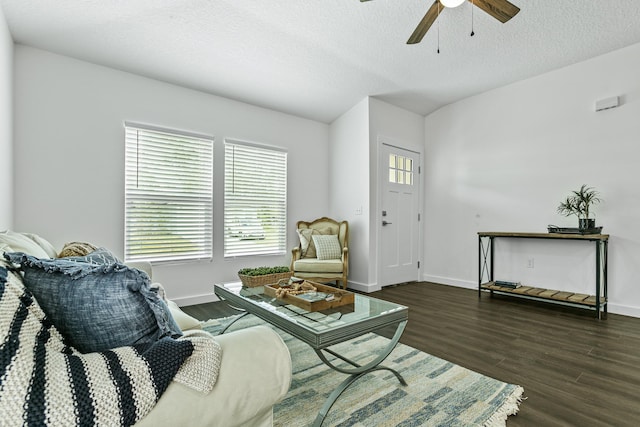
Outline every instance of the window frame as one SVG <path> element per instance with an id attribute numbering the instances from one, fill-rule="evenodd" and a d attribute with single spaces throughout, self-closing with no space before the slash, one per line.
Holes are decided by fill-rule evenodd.
<path id="1" fill-rule="evenodd" d="M 225 259 L 253 256 L 281 256 L 287 253 L 288 151 L 281 147 L 229 138 L 225 138 L 224 143 L 223 238 L 223 255 Z M 237 198 L 232 197 L 229 191 L 233 188 L 240 188 Z M 236 178 L 236 163 L 240 172 L 247 173 Z M 260 191 L 272 186 L 274 190 L 270 192 Z M 265 181 L 265 176 L 274 177 L 273 181 Z M 264 160 L 271 157 L 272 163 L 267 164 Z M 243 209 L 247 212 L 246 217 L 242 217 Z M 251 153 L 255 158 L 247 158 Z"/>
<path id="2" fill-rule="evenodd" d="M 154 264 L 190 262 L 213 259 L 213 183 L 214 137 L 181 130 L 124 121 L 125 141 L 124 247 L 125 261 L 146 261 Z M 148 188 L 140 188 L 140 180 L 144 178 Z M 157 225 L 163 225 L 165 232 L 158 233 Z M 192 150 L 186 149 L 184 143 L 193 143 Z M 146 151 L 141 151 L 141 144 L 146 144 Z M 132 224 L 139 222 L 138 230 Z M 191 246 L 186 248 L 185 241 Z"/>

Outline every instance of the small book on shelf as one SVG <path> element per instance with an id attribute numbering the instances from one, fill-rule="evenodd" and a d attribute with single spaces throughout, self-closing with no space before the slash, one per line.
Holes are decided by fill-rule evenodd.
<path id="1" fill-rule="evenodd" d="M 505 288 L 514 289 L 518 288 L 522 286 L 520 282 L 503 281 L 497 280 L 494 282 L 496 286 L 504 287 Z"/>

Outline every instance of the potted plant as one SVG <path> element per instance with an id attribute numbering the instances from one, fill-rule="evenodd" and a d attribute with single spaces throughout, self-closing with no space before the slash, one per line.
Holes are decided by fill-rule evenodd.
<path id="1" fill-rule="evenodd" d="M 579 190 L 575 190 L 557 207 L 557 212 L 565 216 L 576 215 L 579 221 L 579 229 L 582 230 L 591 229 L 595 227 L 595 219 L 591 217 L 591 207 L 596 204 L 600 203 L 599 193 L 593 188 L 583 184 Z"/>
<path id="2" fill-rule="evenodd" d="M 283 279 L 289 279 L 293 274 L 287 266 L 268 267 L 264 266 L 263 267 L 249 268 L 244 268 L 238 271 L 238 275 L 244 286 L 251 287 L 261 286 L 269 284 L 274 284 Z"/>

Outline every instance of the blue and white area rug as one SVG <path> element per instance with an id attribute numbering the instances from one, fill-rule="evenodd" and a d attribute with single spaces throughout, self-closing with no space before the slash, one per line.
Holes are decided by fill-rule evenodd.
<path id="1" fill-rule="evenodd" d="M 360 426 L 365 427 L 382 426 L 437 426 L 448 427 L 485 426 L 490 427 L 506 425 L 507 416 L 517 414 L 523 393 L 523 387 L 505 383 L 459 366 L 399 343 L 383 364 L 400 372 L 408 383 L 407 387 L 401 386 L 393 374 L 385 370 L 369 373 L 352 384 L 340 397 L 330 410 L 322 426 Z M 285 399 L 274 407 L 274 425 L 283 427 L 311 425 L 327 396 L 347 377 L 323 364 L 310 346 L 275 328 L 282 337 L 290 351 L 293 364 L 293 377 L 291 387 Z M 362 364 L 375 349 L 386 346 L 388 339 L 374 334 L 368 334 L 360 338 L 332 347 L 338 353 Z M 254 316 L 247 316 L 234 324 L 227 332 L 264 323 Z M 214 320 L 203 323 L 205 329 L 215 334 L 229 319 Z"/>

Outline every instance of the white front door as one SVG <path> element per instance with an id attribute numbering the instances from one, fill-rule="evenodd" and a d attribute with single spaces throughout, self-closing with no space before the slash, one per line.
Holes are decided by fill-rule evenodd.
<path id="1" fill-rule="evenodd" d="M 418 249 L 419 233 L 420 167 L 420 154 L 415 152 L 383 143 L 381 147 L 380 168 L 381 210 L 377 216 L 379 219 L 381 255 L 380 285 L 384 286 L 418 280 L 419 276 L 419 253 Z"/>

